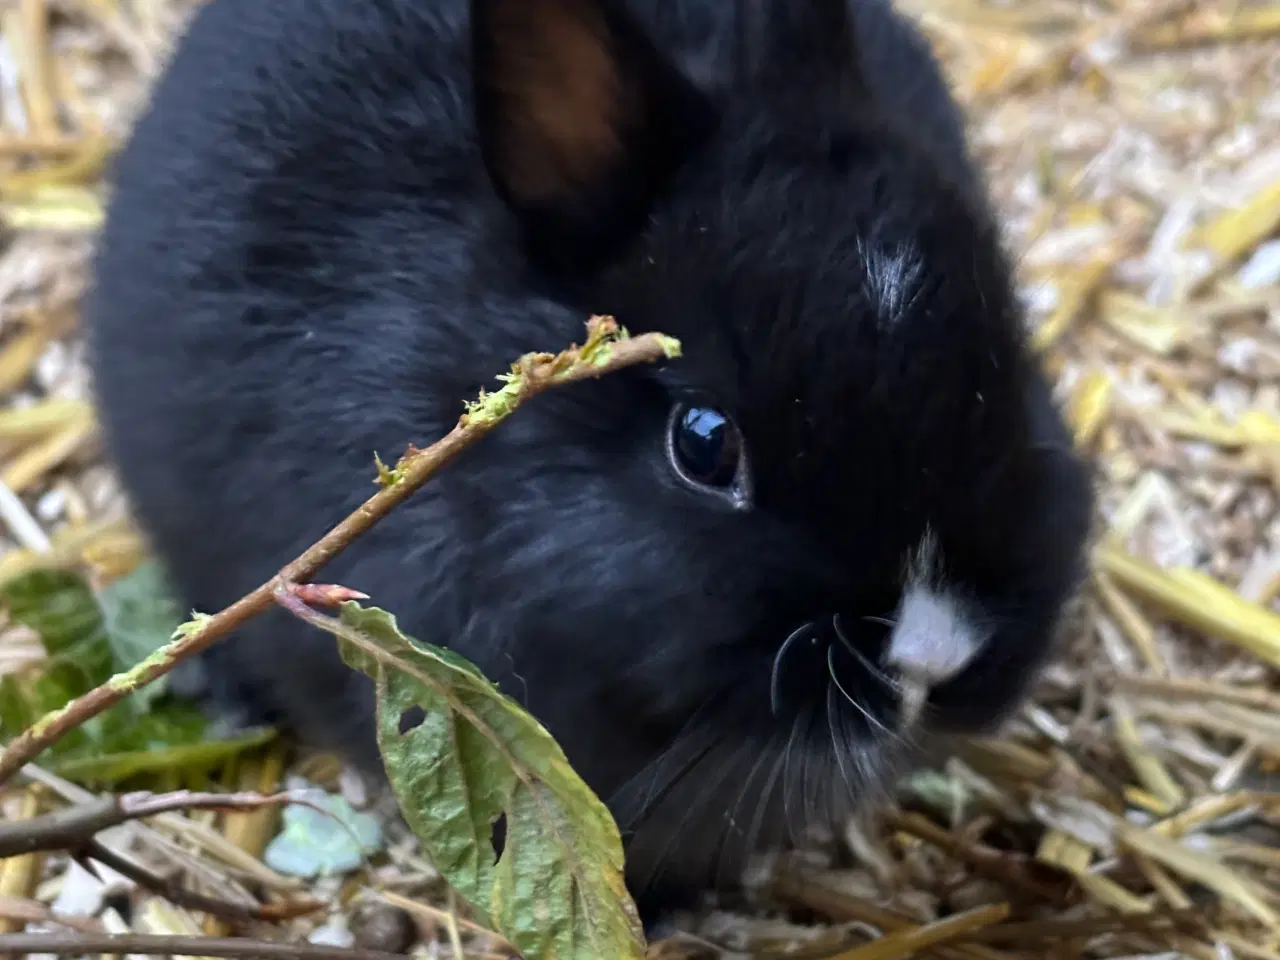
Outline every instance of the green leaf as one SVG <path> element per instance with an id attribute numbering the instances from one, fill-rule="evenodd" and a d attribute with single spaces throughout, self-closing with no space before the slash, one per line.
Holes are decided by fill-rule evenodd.
<path id="1" fill-rule="evenodd" d="M 243 732 L 233 739 L 188 743 L 184 745 L 164 746 L 164 742 L 171 742 L 177 733 L 190 738 L 191 731 L 184 732 L 180 728 L 167 730 L 169 741 L 162 739 L 157 746 L 113 753 L 72 756 L 55 764 L 52 770 L 59 775 L 75 782 L 111 785 L 142 775 L 177 770 L 186 772 L 209 771 L 223 764 L 240 753 L 260 747 L 276 738 L 276 730 L 269 728 Z M 199 728 L 203 729 L 203 718 L 198 716 Z M 168 728 L 170 724 L 162 718 L 163 727 Z"/>
<path id="2" fill-rule="evenodd" d="M 183 615 L 169 599 L 161 570 L 144 566 L 97 597 L 85 579 L 70 571 L 35 569 L 0 586 L 0 598 L 12 621 L 29 627 L 39 635 L 48 659 L 21 673 L 0 679 L 0 740 L 9 740 L 47 713 L 109 680 L 117 670 L 125 670 L 166 642 Z M 163 698 L 147 687 L 70 731 L 49 749 L 54 770 L 79 783 L 115 783 L 137 775 L 163 771 L 204 769 L 260 742 L 264 732 L 241 734 L 227 741 L 205 741 L 207 720 L 195 706 Z"/>
<path id="3" fill-rule="evenodd" d="M 28 707 L 15 677 L 11 675 L 0 677 L 0 739 L 7 741 L 29 725 L 36 718 L 31 716 Z"/>
<path id="4" fill-rule="evenodd" d="M 432 863 L 485 920 L 531 960 L 641 960 L 645 954 L 643 932 L 623 878 L 623 851 L 618 829 L 607 808 L 573 770 L 556 741 L 530 714 L 486 680 L 474 665 L 450 651 L 412 641 L 400 632 L 393 615 L 349 601 L 342 606 L 340 619 L 317 619 L 337 636 L 345 662 L 373 677 L 377 691 L 378 739 L 388 774 L 405 816 Z M 505 812 L 508 833 L 502 857 L 495 863 L 491 841 L 492 826 Z"/>
<path id="5" fill-rule="evenodd" d="M 283 831 L 271 841 L 264 853 L 264 861 L 273 869 L 285 874 L 310 879 L 318 876 L 348 872 L 361 866 L 367 856 L 378 851 L 382 845 L 382 832 L 375 816 L 358 812 L 341 795 L 328 794 L 318 789 L 308 791 L 306 798 L 323 809 L 291 804 L 283 813 Z"/>
<path id="6" fill-rule="evenodd" d="M 110 646 L 118 669 L 126 669 L 135 665 L 167 643 L 175 630 L 185 619 L 185 611 L 175 600 L 163 568 L 154 560 L 145 560 L 126 576 L 111 583 L 100 592 L 98 598 Z M 135 693 L 144 707 L 164 692 L 164 677 Z"/>
<path id="7" fill-rule="evenodd" d="M 20 675 L 6 677 L 0 691 L 0 737 L 9 740 L 46 713 L 60 707 L 108 679 L 112 673 L 112 658 L 93 593 L 86 583 L 73 573 L 38 568 L 10 581 L 0 588 L 0 598 L 13 622 L 27 626 L 39 635 L 48 659 Z M 89 754 L 101 751 L 103 726 L 115 715 L 132 712 L 127 704 L 121 704 L 69 733 L 51 748 L 55 756 Z"/>
<path id="8" fill-rule="evenodd" d="M 5 584 L 0 593 L 13 621 L 29 627 L 37 633 L 51 661 L 46 673 L 59 673 L 58 685 L 72 696 L 81 694 L 107 680 L 113 673 L 113 660 L 96 600 L 88 584 L 74 573 L 56 570 L 36 569 Z"/>
<path id="9" fill-rule="evenodd" d="M 921 806 L 947 819 L 958 816 L 961 812 L 967 810 L 973 799 L 973 793 L 964 782 L 939 770 L 923 769 L 906 776 L 897 784 L 898 802 L 912 803 Z"/>

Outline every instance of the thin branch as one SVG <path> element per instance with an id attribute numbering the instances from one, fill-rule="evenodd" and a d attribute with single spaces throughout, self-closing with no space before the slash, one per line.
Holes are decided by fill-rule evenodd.
<path id="1" fill-rule="evenodd" d="M 45 954 L 59 956 L 76 956 L 86 954 L 103 954 L 119 956 L 124 954 L 202 956 L 233 958 L 261 957 L 270 960 L 405 960 L 403 955 L 360 949 L 351 949 L 309 944 L 293 944 L 243 938 L 183 936 L 87 934 L 40 934 L 0 935 L 0 955 Z"/>
<path id="2" fill-rule="evenodd" d="M 161 812 L 154 815 L 152 824 L 141 820 L 127 821 L 120 829 L 143 844 L 186 862 L 187 869 L 205 872 L 212 878 L 218 873 L 198 859 L 189 857 L 171 836 L 188 840 L 230 868 L 237 876 L 247 876 L 264 888 L 286 895 L 292 895 L 304 889 L 306 885 L 300 880 L 278 874 L 237 847 L 216 830 L 175 812 Z M 87 804 L 99 799 L 96 794 L 32 764 L 26 764 L 20 772 L 23 779 L 46 786 L 50 792 L 71 804 Z"/>
<path id="3" fill-rule="evenodd" d="M 1005 919 L 1010 914 L 1010 906 L 1004 902 L 975 908 L 931 923 L 886 934 L 878 939 L 833 956 L 830 960 L 902 960 L 970 933 L 984 929 Z"/>
<path id="4" fill-rule="evenodd" d="M 44 815 L 24 820 L 16 820 L 0 823 L 0 859 L 42 851 L 63 849 L 80 844 L 102 830 L 118 824 L 128 819 L 122 812 L 115 797 L 106 797 L 87 804 L 60 810 Z"/>
<path id="5" fill-rule="evenodd" d="M 181 809 L 200 809 L 222 811 L 240 811 L 288 803 L 315 806 L 308 798 L 285 793 L 266 796 L 250 792 L 230 793 L 199 793 L 188 790 L 161 794 L 138 792 L 100 798 L 33 818 L 0 823 L 0 859 L 38 851 L 67 850 L 79 848 L 90 842 L 101 831 L 134 820 Z"/>
<path id="6" fill-rule="evenodd" d="M 446 926 L 449 921 L 449 912 L 423 901 L 419 901 L 401 895 L 389 890 L 380 890 L 375 893 L 379 898 L 418 919 L 439 926 Z M 475 922 L 459 916 L 455 916 L 456 923 L 459 928 L 496 942 L 504 941 L 501 935 Z M 505 943 L 511 949 L 514 953 L 514 948 Z"/>
<path id="7" fill-rule="evenodd" d="M 817 881 L 806 871 L 783 867 L 773 877 L 771 893 L 784 903 L 805 907 L 839 923 L 856 922 L 877 927 L 886 934 L 910 931 L 918 925 L 915 921 L 904 915 L 861 899 L 843 891 L 830 888 Z M 1009 955 L 978 944 L 966 945 L 955 944 L 933 946 L 932 953 L 947 960 L 1008 960 Z"/>
<path id="8" fill-rule="evenodd" d="M 94 840 L 85 845 L 80 852 L 81 856 L 98 862 L 132 880 L 140 886 L 163 897 L 175 905 L 225 919 L 276 922 L 295 918 L 327 908 L 330 904 L 314 899 L 307 899 L 266 904 L 250 903 L 237 903 L 208 896 L 188 890 L 172 879 L 160 876 L 106 847 L 99 841 Z"/>
<path id="9" fill-rule="evenodd" d="M 889 821 L 892 827 L 930 843 L 972 867 L 976 873 L 999 883 L 1007 889 L 1038 900 L 1062 906 L 1069 903 L 1073 894 L 1074 882 L 1065 873 L 1022 854 L 998 850 L 976 843 L 971 843 L 937 826 L 918 813 L 890 814 Z"/>
<path id="10" fill-rule="evenodd" d="M 96 934 L 104 932 L 103 922 L 97 918 L 67 914 L 55 914 L 48 905 L 30 898 L 0 893 L 0 920 L 16 921 L 19 925 L 17 930 L 30 923 L 45 923 L 59 925 L 75 931 L 90 934 Z"/>
<path id="11" fill-rule="evenodd" d="M 1077 920 L 1050 920 L 1007 923 L 971 931 L 958 938 L 958 942 L 983 943 L 1026 947 L 1030 943 L 1059 942 L 1125 932 L 1152 933 L 1168 930 L 1189 933 L 1202 933 L 1205 926 L 1204 911 L 1195 908 L 1158 912 L 1107 916 Z"/>
<path id="12" fill-rule="evenodd" d="M 623 368 L 679 355 L 679 342 L 654 332 L 630 338 L 609 317 L 593 317 L 587 324 L 587 340 L 581 348 L 573 347 L 558 354 L 529 354 L 517 360 L 501 389 L 469 405 L 454 428 L 444 437 L 423 451 L 411 446 L 393 470 L 379 465 L 380 490 L 274 577 L 217 614 L 197 617 L 177 631 L 174 640 L 133 668 L 42 718 L 13 740 L 0 756 L 0 786 L 9 780 L 22 766 L 71 730 L 172 670 L 177 664 L 199 654 L 272 606 L 277 586 L 305 582 L 466 449 L 487 434 L 524 403 L 554 387 L 607 375 Z"/>

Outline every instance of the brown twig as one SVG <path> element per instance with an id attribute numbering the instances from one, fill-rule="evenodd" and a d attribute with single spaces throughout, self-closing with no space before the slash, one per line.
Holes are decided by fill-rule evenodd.
<path id="1" fill-rule="evenodd" d="M 64 809 L 33 818 L 0 823 L 0 859 L 45 850 L 63 849 L 80 844 L 102 830 L 127 820 L 116 797 L 106 797 L 91 803 Z"/>
<path id="2" fill-rule="evenodd" d="M 271 960 L 405 960 L 401 955 L 361 949 L 351 949 L 318 945 L 284 943 L 244 938 L 146 935 L 72 934 L 0 934 L 0 955 L 45 954 L 59 956 L 72 956 L 97 953 L 117 956 L 126 954 L 204 956 L 235 958 L 259 957 Z"/>
<path id="3" fill-rule="evenodd" d="M 964 935 L 1000 922 L 1008 916 L 1010 909 L 1007 904 L 995 904 L 977 908 L 931 923 L 887 934 L 876 940 L 837 955 L 830 960 L 900 960 L 912 957 L 931 948 L 935 948 Z"/>
<path id="4" fill-rule="evenodd" d="M 11 742 L 0 756 L 0 784 L 4 783 L 26 763 L 71 730 L 169 672 L 177 664 L 200 653 L 270 607 L 278 585 L 304 582 L 407 498 L 470 445 L 486 435 L 524 403 L 551 388 L 606 375 L 623 368 L 679 355 L 679 342 L 654 332 L 631 338 L 622 334 L 613 318 L 595 316 L 587 323 L 588 337 L 582 348 L 573 347 L 558 354 L 528 354 L 516 361 L 504 387 L 471 405 L 448 434 L 423 451 L 411 446 L 394 470 L 380 469 L 381 489 L 274 577 L 217 614 L 199 617 L 178 630 L 177 638 L 126 673 L 117 676 L 38 721 Z"/>
<path id="5" fill-rule="evenodd" d="M 976 873 L 999 883 L 1012 893 L 1016 892 L 1038 901 L 1064 905 L 1070 902 L 1073 886 L 1070 877 L 1023 854 L 998 850 L 979 844 L 968 842 L 918 814 L 902 813 L 889 816 L 891 827 L 930 843 L 970 866 Z"/>
<path id="6" fill-rule="evenodd" d="M 82 847 L 79 856 L 96 861 L 130 879 L 142 887 L 159 895 L 175 905 L 226 919 L 277 922 L 295 918 L 327 908 L 328 904 L 320 900 L 308 899 L 266 904 L 238 903 L 211 897 L 188 890 L 172 879 L 160 876 L 116 853 L 95 840 Z"/>
<path id="7" fill-rule="evenodd" d="M 376 895 L 388 903 L 403 910 L 415 918 L 439 926 L 447 924 L 448 912 L 431 904 L 406 897 L 389 890 L 379 890 Z M 455 918 L 458 927 L 495 941 L 502 941 L 501 935 L 475 922 L 459 916 Z"/>
<path id="8" fill-rule="evenodd" d="M 1161 912 L 1097 917 L 1080 920 L 1052 920 L 1006 923 L 971 931 L 957 938 L 957 942 L 997 944 L 1017 947 L 1038 942 L 1066 941 L 1079 938 L 1091 938 L 1108 934 L 1128 932 L 1149 933 L 1167 931 L 1192 931 L 1205 925 L 1203 911 L 1194 909 Z"/>
<path id="9" fill-rule="evenodd" d="M 783 902 L 808 908 L 836 922 L 855 922 L 869 924 L 888 934 L 906 931 L 918 925 L 909 918 L 893 910 L 870 903 L 839 890 L 832 889 L 818 882 L 806 872 L 792 868 L 782 868 L 773 877 L 771 893 Z M 933 953 L 947 960 L 1004 960 L 1008 955 L 988 947 L 976 944 L 966 945 L 934 946 Z"/>
<path id="10" fill-rule="evenodd" d="M 306 798 L 285 793 L 268 796 L 252 793 L 198 793 L 187 790 L 161 794 L 138 792 L 105 797 L 29 819 L 0 823 L 0 859 L 41 850 L 72 850 L 89 844 L 97 833 L 126 822 L 180 809 L 204 809 L 222 811 L 257 809 L 263 806 L 296 803 L 313 806 Z"/>
<path id="11" fill-rule="evenodd" d="M 44 923 L 60 925 L 81 933 L 96 934 L 105 932 L 102 921 L 97 918 L 67 914 L 57 914 L 47 905 L 31 898 L 0 894 L 0 919 L 16 924 L 16 928 L 0 930 L 0 934 L 21 932 L 27 923 Z"/>

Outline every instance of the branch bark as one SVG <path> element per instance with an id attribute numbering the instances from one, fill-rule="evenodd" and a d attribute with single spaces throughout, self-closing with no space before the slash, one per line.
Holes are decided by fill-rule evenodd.
<path id="1" fill-rule="evenodd" d="M 405 960 L 403 955 L 360 949 L 352 949 L 306 944 L 293 944 L 244 938 L 218 937 L 90 934 L 42 934 L 0 935 L 0 956 L 20 956 L 28 954 L 49 954 L 57 956 L 75 956 L 94 953 L 119 956 L 124 954 L 198 956 L 236 958 L 262 957 L 271 960 Z"/>
<path id="2" fill-rule="evenodd" d="M 71 730 L 172 670 L 179 663 L 200 653 L 273 605 L 276 588 L 305 582 L 476 441 L 489 433 L 524 403 L 554 387 L 603 376 L 626 367 L 680 355 L 679 341 L 654 332 L 631 338 L 609 317 L 594 317 L 587 322 L 587 342 L 556 354 L 535 353 L 522 356 L 502 379 L 505 386 L 469 405 L 455 427 L 445 436 L 424 450 L 411 446 L 394 469 L 379 468 L 382 489 L 266 583 L 215 615 L 201 616 L 183 626 L 169 644 L 133 668 L 42 718 L 13 740 L 0 755 L 0 786 L 9 780 L 20 768 Z"/>
<path id="3" fill-rule="evenodd" d="M 223 811 L 251 810 L 266 806 L 294 803 L 315 806 L 304 798 L 285 793 L 266 796 L 254 793 L 197 793 L 186 790 L 162 794 L 137 792 L 97 799 L 33 818 L 0 823 L 0 859 L 32 852 L 75 849 L 89 843 L 100 831 L 134 820 L 182 809 L 201 809 Z"/>

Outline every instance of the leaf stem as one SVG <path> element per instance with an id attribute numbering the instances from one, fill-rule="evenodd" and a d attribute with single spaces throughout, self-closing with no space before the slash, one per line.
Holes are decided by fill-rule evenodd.
<path id="1" fill-rule="evenodd" d="M 502 378 L 504 387 L 469 404 L 452 431 L 424 450 L 411 446 L 393 469 L 379 469 L 380 490 L 270 580 L 215 615 L 197 617 L 180 628 L 173 641 L 134 667 L 42 718 L 17 737 L 0 753 L 0 786 L 9 780 L 20 768 L 71 730 L 172 670 L 178 663 L 197 655 L 273 605 L 277 586 L 303 583 L 409 497 L 429 479 L 526 402 L 551 388 L 606 375 L 633 365 L 679 356 L 680 346 L 677 340 L 653 332 L 632 338 L 610 317 L 593 317 L 588 321 L 586 342 L 556 354 L 535 353 L 523 355 Z"/>

